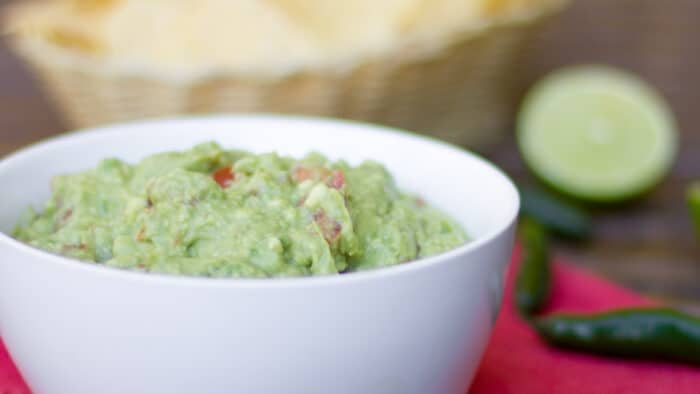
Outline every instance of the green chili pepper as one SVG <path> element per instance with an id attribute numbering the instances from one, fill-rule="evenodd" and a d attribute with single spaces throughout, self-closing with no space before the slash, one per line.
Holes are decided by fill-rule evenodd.
<path id="1" fill-rule="evenodd" d="M 618 310 L 595 315 L 577 315 L 555 314 L 535 319 L 534 325 L 541 337 L 549 343 L 559 347 L 598 354 L 622 357 L 656 359 L 700 364 L 700 319 L 668 308 L 637 308 Z"/>
<path id="2" fill-rule="evenodd" d="M 551 272 L 549 258 L 547 233 L 539 223 L 528 218 L 523 218 L 520 227 L 520 234 L 523 253 L 520 268 L 516 279 L 515 290 L 515 302 L 518 309 L 523 316 L 527 318 L 538 312 L 546 304 L 550 289 Z"/>
<path id="3" fill-rule="evenodd" d="M 535 219 L 554 233 L 570 238 L 579 239 L 585 239 L 590 236 L 592 227 L 590 218 L 583 210 L 560 199 L 538 188 L 521 186 L 519 189 L 521 198 L 521 212 Z"/>
<path id="4" fill-rule="evenodd" d="M 688 201 L 688 205 L 693 223 L 696 231 L 696 235 L 700 240 L 700 182 L 696 182 L 689 187 L 687 197 Z"/>

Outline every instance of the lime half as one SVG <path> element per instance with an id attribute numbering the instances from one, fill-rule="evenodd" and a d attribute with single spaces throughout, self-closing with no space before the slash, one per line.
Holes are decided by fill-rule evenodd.
<path id="1" fill-rule="evenodd" d="M 639 78 L 619 70 L 603 66 L 577 66 L 555 72 L 538 83 L 527 95 L 518 118 L 518 143 L 524 159 L 533 172 L 553 187 L 564 193 L 586 200 L 602 202 L 613 202 L 636 196 L 653 187 L 669 171 L 677 150 L 677 135 L 674 119 L 668 106 L 655 90 Z"/>

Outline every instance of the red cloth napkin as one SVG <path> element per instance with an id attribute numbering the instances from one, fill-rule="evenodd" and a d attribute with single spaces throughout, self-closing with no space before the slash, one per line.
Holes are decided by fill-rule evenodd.
<path id="1" fill-rule="evenodd" d="M 1 340 L 0 341 L 0 394 L 23 394 L 30 393 L 30 391 L 18 372 L 14 365 Z"/>
<path id="2" fill-rule="evenodd" d="M 469 394 L 503 394 L 556 393 L 579 394 L 585 393 L 642 394 L 653 393 L 700 394 L 700 368 L 672 364 L 612 359 L 557 350 L 545 346 L 514 312 L 511 295 L 512 280 L 518 258 L 517 251 L 508 276 L 506 293 L 502 310 L 483 361 L 470 390 Z M 550 311 L 571 311 L 582 312 L 603 310 L 607 308 L 651 304 L 649 300 L 588 273 L 564 263 L 554 265 L 554 281 Z M 14 365 L 0 340 L 0 394 L 26 394 L 30 392 Z"/>
<path id="3" fill-rule="evenodd" d="M 675 394 L 700 393 L 700 368 L 667 363 L 623 360 L 588 355 L 553 349 L 544 345 L 514 311 L 511 294 L 515 269 L 518 264 L 517 252 L 510 267 L 503 306 L 484 358 L 470 390 L 469 394 L 505 394 L 556 393 L 579 394 L 587 393 L 632 394 L 669 393 Z M 612 308 L 653 304 L 652 301 L 566 263 L 556 263 L 554 267 L 551 301 L 547 311 L 587 312 L 600 311 Z"/>

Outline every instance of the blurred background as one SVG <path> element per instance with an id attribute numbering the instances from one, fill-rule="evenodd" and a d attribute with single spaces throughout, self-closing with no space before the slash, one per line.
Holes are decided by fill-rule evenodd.
<path id="1" fill-rule="evenodd" d="M 574 0 L 558 15 L 544 17 L 531 26 L 500 27 L 483 37 L 458 42 L 436 58 L 412 63 L 409 55 L 399 64 L 378 60 L 346 76 L 325 76 L 319 79 L 305 74 L 287 79 L 276 91 L 265 93 L 269 100 L 243 98 L 248 103 L 239 110 L 269 110 L 277 112 L 302 112 L 356 118 L 415 129 L 479 150 L 521 183 L 532 180 L 517 150 L 513 128 L 515 104 L 537 79 L 562 66 L 584 63 L 603 63 L 632 71 L 656 87 L 668 100 L 676 115 L 681 135 L 680 153 L 669 176 L 643 199 L 619 205 L 593 208 L 593 238 L 584 242 L 557 240 L 555 254 L 635 290 L 692 308 L 700 307 L 700 253 L 687 209 L 685 193 L 688 183 L 700 178 L 700 115 L 695 107 L 699 103 L 700 35 L 700 3 L 696 0 Z M 133 110 L 123 102 L 138 99 L 147 91 L 160 91 L 159 101 L 168 104 L 173 93 L 166 87 L 149 85 L 149 81 L 129 81 L 137 90 L 123 95 L 111 91 L 123 81 L 96 81 L 81 73 L 66 75 L 52 68 L 53 59 L 33 60 L 34 72 L 9 47 L 10 35 L 4 35 L 0 45 L 0 155 L 5 155 L 22 146 L 79 126 L 119 120 L 119 112 Z M 178 111 L 191 112 L 226 109 L 223 101 L 242 99 L 235 94 L 254 91 L 255 83 L 244 79 L 216 77 L 191 90 L 192 102 Z M 442 103 L 433 107 L 411 96 L 412 91 L 428 92 L 427 96 L 444 97 Z M 70 94 L 76 86 L 104 93 L 97 96 Z M 300 107 L 285 107 L 284 98 L 291 95 Z M 296 98 L 317 95 L 304 107 Z M 480 134 L 461 133 L 461 128 L 482 130 Z M 159 115 L 162 107 L 143 116 Z"/>

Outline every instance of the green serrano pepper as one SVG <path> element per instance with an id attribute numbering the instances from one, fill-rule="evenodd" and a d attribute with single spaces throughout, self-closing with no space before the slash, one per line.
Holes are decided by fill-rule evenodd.
<path id="1" fill-rule="evenodd" d="M 555 314 L 535 319 L 533 323 L 541 338 L 553 345 L 574 350 L 611 356 L 635 358 L 658 359 L 696 364 L 700 364 L 700 319 L 669 308 L 660 307 L 656 308 L 635 308 L 618 310 L 594 315 L 579 315 Z"/>
<path id="2" fill-rule="evenodd" d="M 584 211 L 577 207 L 568 203 L 561 199 L 538 188 L 523 186 L 519 187 L 521 199 L 521 212 L 526 215 L 535 219 L 554 233 L 570 238 L 582 240 L 590 237 L 592 226 L 590 218 Z"/>
<path id="3" fill-rule="evenodd" d="M 691 185 L 688 190 L 687 197 L 688 201 L 688 205 L 693 223 L 695 228 L 697 238 L 700 238 L 700 182 L 696 182 Z"/>
<path id="4" fill-rule="evenodd" d="M 543 227 L 537 222 L 527 218 L 523 218 L 520 227 L 520 234 L 523 253 L 520 268 L 516 279 L 515 290 L 515 303 L 520 313 L 527 318 L 540 311 L 547 301 L 550 289 L 551 272 L 549 258 L 547 233 Z"/>

